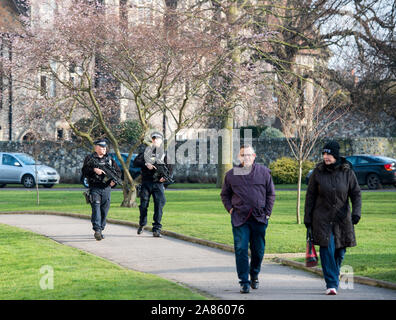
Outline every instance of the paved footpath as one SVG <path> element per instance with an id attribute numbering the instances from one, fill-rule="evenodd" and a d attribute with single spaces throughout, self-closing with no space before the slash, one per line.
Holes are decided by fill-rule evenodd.
<path id="1" fill-rule="evenodd" d="M 231 300 L 264 300 L 268 299 L 275 300 L 281 299 L 288 300 L 360 300 L 364 299 L 377 300 L 387 299 L 396 300 L 396 290 L 386 289 L 354 283 L 354 289 L 340 289 L 338 296 L 324 296 L 324 281 L 320 276 L 265 260 L 262 266 L 262 271 L 260 275 L 260 288 L 247 294 L 240 294 L 235 265 L 234 254 L 220 250 L 164 236 L 160 238 L 154 238 L 151 233 L 147 231 L 140 235 L 136 234 L 136 228 L 115 224 L 108 224 L 104 233 L 106 238 L 101 241 L 94 240 L 90 220 L 70 217 L 46 215 L 14 214 L 0 214 L 0 223 L 11 225 L 32 231 L 46 236 L 62 244 L 77 248 L 107 259 L 124 267 L 143 272 L 154 274 L 198 290 L 213 298 Z"/>

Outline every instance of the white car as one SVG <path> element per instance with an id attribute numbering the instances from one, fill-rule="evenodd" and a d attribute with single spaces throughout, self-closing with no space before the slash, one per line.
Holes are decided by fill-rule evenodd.
<path id="1" fill-rule="evenodd" d="M 36 164 L 34 159 L 29 155 L 22 153 L 16 153 L 0 152 L 0 187 L 3 187 L 7 184 L 23 184 L 27 188 L 31 188 L 35 186 L 36 182 L 36 175 L 38 184 L 48 188 L 50 188 L 59 183 L 60 177 L 58 173 L 55 169 L 45 165 L 40 164 Z"/>

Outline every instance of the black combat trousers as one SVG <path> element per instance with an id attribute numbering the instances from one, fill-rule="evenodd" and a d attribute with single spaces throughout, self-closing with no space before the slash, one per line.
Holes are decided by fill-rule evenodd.
<path id="1" fill-rule="evenodd" d="M 91 220 L 94 231 L 100 231 L 104 230 L 106 223 L 106 218 L 110 207 L 111 195 L 111 187 L 109 186 L 105 188 L 98 188 L 94 187 L 90 189 L 91 204 L 92 210 Z"/>
<path id="2" fill-rule="evenodd" d="M 154 204 L 153 227 L 152 232 L 161 231 L 162 226 L 161 222 L 163 213 L 163 208 L 166 202 L 165 193 L 165 189 L 163 183 L 147 182 L 143 182 L 140 197 L 140 204 L 139 208 L 140 210 L 140 214 L 139 225 L 144 227 L 147 223 L 147 210 L 149 206 L 150 196 L 153 195 Z"/>

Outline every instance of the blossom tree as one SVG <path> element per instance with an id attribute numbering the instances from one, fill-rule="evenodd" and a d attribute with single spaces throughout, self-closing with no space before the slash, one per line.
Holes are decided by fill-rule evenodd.
<path id="1" fill-rule="evenodd" d="M 303 79 L 299 87 L 284 85 L 275 88 L 280 107 L 277 110 L 276 114 L 282 125 L 285 136 L 290 148 L 291 153 L 297 161 L 298 165 L 297 201 L 296 206 L 296 220 L 297 224 L 301 223 L 300 213 L 301 209 L 301 189 L 303 162 L 307 160 L 316 144 L 319 140 L 324 138 L 327 129 L 347 112 L 350 106 L 350 99 L 348 94 L 338 86 L 330 82 L 326 82 L 321 85 L 313 85 L 312 79 Z"/>
<path id="2" fill-rule="evenodd" d="M 229 25 L 219 24 L 213 19 L 199 20 L 190 18 L 196 16 L 204 17 L 205 7 L 184 5 L 176 8 L 168 1 L 161 5 L 152 6 L 122 5 L 105 5 L 95 2 L 61 2 L 55 7 L 48 6 L 51 1 L 35 0 L 35 6 L 47 6 L 47 15 L 36 15 L 32 6 L 31 15 L 21 16 L 24 27 L 12 40 L 12 60 L 2 60 L 3 75 L 13 74 L 15 87 L 21 92 L 19 103 L 24 106 L 26 123 L 32 124 L 34 119 L 40 119 L 42 123 L 53 123 L 55 119 L 65 121 L 75 135 L 92 144 L 96 137 L 93 128 L 99 126 L 104 135 L 110 142 L 124 170 L 124 200 L 121 206 L 135 206 L 135 182 L 129 174 L 129 163 L 133 153 L 144 140 L 155 117 L 166 113 L 173 126 L 170 138 L 174 137 L 181 129 L 190 127 L 217 110 L 207 106 L 208 96 L 214 92 L 219 97 L 229 99 L 232 95 L 224 95 L 222 90 L 231 88 L 234 97 L 256 96 L 253 87 L 256 73 L 248 72 L 250 64 L 235 64 L 235 50 L 230 50 L 223 44 L 229 33 Z M 138 120 L 142 130 L 137 142 L 129 147 L 127 161 L 122 158 L 120 141 L 114 129 L 125 113 L 125 109 L 130 110 L 129 114 Z M 213 77 L 221 72 L 225 79 L 233 79 L 231 86 L 221 86 L 214 90 Z M 246 42 L 252 41 L 252 37 L 237 35 L 233 41 Z M 82 118 L 87 118 L 91 121 L 86 127 L 75 124 Z M 142 9 L 144 14 L 138 19 L 136 13 Z M 45 131 L 43 127 L 34 130 Z"/>
<path id="3" fill-rule="evenodd" d="M 156 115 L 168 111 L 176 124 L 175 132 L 195 122 L 202 114 L 197 103 L 192 102 L 195 98 L 205 94 L 203 89 L 207 79 L 218 65 L 222 55 L 218 42 L 217 35 L 207 33 L 198 26 L 190 25 L 179 25 L 177 29 L 164 22 L 166 8 L 161 12 L 154 12 L 149 20 L 132 21 L 126 20 L 117 7 L 80 2 L 67 5 L 66 1 L 52 12 L 52 16 L 44 21 L 40 15 L 35 21 L 34 16 L 22 17 L 25 26 L 13 40 L 13 60 L 2 62 L 3 74 L 10 74 L 11 69 L 14 76 L 14 85 L 24 92 L 23 97 L 26 119 L 29 123 L 34 118 L 39 118 L 45 123 L 55 119 L 62 119 L 66 121 L 75 134 L 92 144 L 95 137 L 90 127 L 82 128 L 74 124 L 83 117 L 92 119 L 92 123 L 99 125 L 111 144 L 124 170 L 124 197 L 123 206 L 135 206 L 135 184 L 128 170 L 133 151 L 142 143 L 150 128 L 150 122 Z M 129 147 L 129 155 L 126 163 L 121 156 L 119 142 L 113 128 L 120 121 L 121 107 L 130 108 L 142 127 L 142 133 L 136 143 Z"/>

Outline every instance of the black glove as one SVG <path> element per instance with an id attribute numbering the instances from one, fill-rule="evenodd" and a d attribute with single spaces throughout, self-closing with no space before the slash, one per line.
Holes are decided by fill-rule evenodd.
<path id="1" fill-rule="evenodd" d="M 360 216 L 356 215 L 352 215 L 352 223 L 355 225 L 359 222 L 360 218 Z"/>

